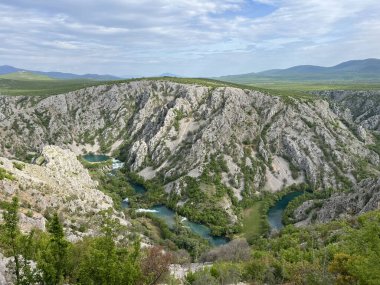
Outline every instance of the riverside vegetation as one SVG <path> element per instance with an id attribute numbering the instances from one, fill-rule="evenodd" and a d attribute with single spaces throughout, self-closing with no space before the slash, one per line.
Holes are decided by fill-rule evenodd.
<path id="1" fill-rule="evenodd" d="M 147 80 L 132 80 L 91 87 L 52 97 L 0 97 L 1 148 L 5 157 L 16 158 L 25 162 L 0 158 L 1 196 L 9 202 L 12 196 L 18 196 L 21 202 L 2 203 L 3 218 L 1 248 L 13 265 L 11 274 L 18 284 L 132 284 L 177 283 L 169 273 L 170 263 L 213 262 L 194 273 L 188 273 L 184 281 L 190 284 L 230 284 L 240 281 L 261 284 L 378 284 L 379 272 L 374 258 L 378 255 L 379 229 L 379 162 L 376 108 L 368 107 L 372 114 L 364 119 L 350 104 L 348 111 L 333 107 L 334 97 L 328 102 L 312 94 L 273 91 L 203 79 L 158 78 Z M 292 201 L 285 211 L 283 222 L 288 226 L 278 233 L 271 233 L 267 218 L 268 209 L 287 192 L 310 191 Z M 181 223 L 182 216 L 209 227 L 213 235 L 230 237 L 231 243 L 215 248 Z M 153 215 L 136 211 L 140 208 L 147 208 L 163 204 L 177 213 L 174 228 Z M 111 161 L 90 164 L 80 157 L 90 152 L 111 155 L 125 162 L 125 168 L 111 172 Z M 132 185 L 142 185 L 147 192 L 137 194 Z M 123 210 L 122 202 L 127 197 L 130 206 Z M 28 225 L 36 224 L 40 230 L 33 230 Z M 40 146 L 47 144 L 58 145 L 46 147 L 41 151 Z M 31 156 L 35 164 L 29 164 Z M 138 244 L 154 246 L 146 248 Z"/>
<path id="2" fill-rule="evenodd" d="M 253 282 L 257 284 L 280 284 L 288 282 L 295 284 L 380 284 L 380 271 L 377 260 L 380 253 L 380 211 L 374 211 L 356 218 L 305 228 L 286 227 L 279 235 L 268 239 L 259 237 L 250 248 L 242 241 L 237 240 L 202 255 L 200 259 L 204 261 L 212 261 L 213 265 L 186 276 L 186 283 L 191 284 L 229 284 L 241 281 Z M 114 241 L 117 237 L 120 224 L 106 212 L 101 213 L 102 234 L 96 237 L 84 239 L 74 244 L 65 239 L 59 216 L 55 213 L 49 218 L 48 232 L 33 231 L 26 235 L 22 234 L 18 226 L 18 201 L 15 197 L 11 203 L 3 203 L 4 215 L 4 223 L 1 227 L 1 247 L 11 259 L 14 284 L 154 284 L 165 281 L 175 284 L 168 274 L 170 262 L 190 262 L 184 253 L 172 253 L 168 250 L 164 251 L 158 247 L 140 249 L 138 238 L 127 243 Z"/>

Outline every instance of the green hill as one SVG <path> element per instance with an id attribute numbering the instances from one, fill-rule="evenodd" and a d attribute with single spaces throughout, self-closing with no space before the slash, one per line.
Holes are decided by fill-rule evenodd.
<path id="1" fill-rule="evenodd" d="M 367 59 L 365 60 L 355 60 L 344 62 L 334 66 L 328 67 L 305 65 L 296 66 L 285 69 L 276 69 L 253 73 L 223 76 L 217 79 L 231 82 L 245 84 L 267 83 L 282 82 L 314 82 L 337 83 L 380 83 L 380 59 Z"/>
<path id="2" fill-rule="evenodd" d="M 41 75 L 30 72 L 24 71 L 18 71 L 12 73 L 0 75 L 0 79 L 22 80 L 36 80 L 40 81 L 45 80 L 54 80 L 54 79 L 44 75 Z"/>

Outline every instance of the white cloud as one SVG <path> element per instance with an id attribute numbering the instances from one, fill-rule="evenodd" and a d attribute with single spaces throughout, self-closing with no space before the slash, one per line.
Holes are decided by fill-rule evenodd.
<path id="1" fill-rule="evenodd" d="M 0 3 L 0 35 L 3 40 L 0 62 L 17 65 L 25 68 L 37 66 L 41 69 L 56 69 L 53 63 L 65 56 L 64 65 L 58 66 L 68 71 L 78 67 L 83 72 L 154 74 L 168 71 L 185 75 L 195 75 L 224 74 L 255 71 L 262 69 L 309 63 L 324 63 L 360 57 L 380 57 L 380 41 L 378 35 L 380 28 L 378 0 L 363 0 L 359 1 L 347 0 L 207 0 L 139 0 L 103 0 L 93 1 L 87 0 L 45 1 L 13 0 Z M 257 18 L 252 18 L 242 10 L 246 5 L 255 4 L 276 6 L 274 13 Z M 347 49 L 340 53 L 342 47 Z"/>

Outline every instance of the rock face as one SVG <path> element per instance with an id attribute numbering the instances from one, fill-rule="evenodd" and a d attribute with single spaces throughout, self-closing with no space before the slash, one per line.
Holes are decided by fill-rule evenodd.
<path id="1" fill-rule="evenodd" d="M 348 122 L 352 122 L 360 126 L 365 129 L 377 131 L 380 131 L 380 90 L 360 91 L 338 90 L 334 90 L 332 91 L 327 91 L 313 92 L 313 93 L 324 97 L 336 103 L 334 109 L 342 115 Z M 363 133 L 363 130 L 358 131 Z"/>
<path id="2" fill-rule="evenodd" d="M 372 135 L 362 132 L 363 140 L 342 121 L 343 116 L 332 109 L 327 101 L 276 97 L 256 91 L 227 87 L 209 87 L 192 84 L 181 84 L 168 81 L 135 81 L 135 82 L 93 87 L 47 98 L 35 97 L 0 97 L 0 148 L 8 157 L 22 154 L 26 151 L 38 151 L 45 145 L 51 143 L 70 149 L 78 154 L 87 151 L 107 153 L 120 148 L 130 170 L 138 172 L 148 178 L 158 177 L 165 185 L 167 191 L 182 194 L 184 177 L 189 176 L 197 179 L 214 158 L 223 160 L 227 166 L 221 173 L 222 182 L 239 199 L 244 195 L 249 196 L 261 190 L 278 191 L 284 186 L 305 181 L 317 189 L 346 187 L 356 182 L 360 177 L 357 170 L 359 162 L 364 173 L 378 173 L 376 167 L 379 163 L 379 155 L 366 147 L 367 141 L 372 141 Z M 47 167 L 57 170 L 61 164 L 48 158 Z M 224 208 L 230 208 L 227 195 L 220 200 Z M 92 189 L 91 182 L 84 177 L 81 183 Z M 213 176 L 213 168 L 208 175 Z"/>
<path id="3" fill-rule="evenodd" d="M 38 228 L 45 231 L 46 217 L 58 211 L 62 217 L 68 238 L 75 239 L 81 236 L 90 229 L 96 230 L 94 215 L 100 211 L 113 207 L 113 203 L 112 199 L 96 189 L 98 184 L 92 180 L 88 172 L 77 159 L 75 154 L 68 150 L 64 150 L 56 146 L 45 146 L 41 154 L 45 159 L 45 163 L 41 166 L 29 164 L 25 164 L 21 167 L 19 162 L 0 157 L 0 166 L 13 176 L 13 180 L 6 179 L 0 180 L 0 200 L 10 200 L 16 193 L 19 197 L 21 209 L 20 218 L 21 230 L 28 231 L 33 228 Z"/>
<path id="4" fill-rule="evenodd" d="M 0 285 L 11 285 L 15 284 L 12 281 L 12 274 L 7 266 L 10 260 L 10 258 L 8 258 L 4 257 L 2 253 L 0 251 Z"/>
<path id="5" fill-rule="evenodd" d="M 370 211 L 380 209 L 380 179 L 366 179 L 357 184 L 351 192 L 347 193 L 337 193 L 333 195 L 325 201 L 318 201 L 320 206 L 316 208 L 316 203 L 313 201 L 307 201 L 295 210 L 294 215 L 296 220 L 302 225 L 307 224 L 312 222 L 311 215 L 314 215 L 314 219 L 319 222 L 325 223 L 340 218 L 344 218 L 361 214 Z"/>

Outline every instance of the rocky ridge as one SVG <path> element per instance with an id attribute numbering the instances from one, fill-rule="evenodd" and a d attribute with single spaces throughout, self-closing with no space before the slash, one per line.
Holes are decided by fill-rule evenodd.
<path id="1" fill-rule="evenodd" d="M 215 158 L 227 165 L 220 174 L 222 183 L 231 190 L 236 198 L 254 195 L 264 190 L 277 191 L 288 185 L 305 182 L 318 189 L 351 187 L 368 174 L 378 175 L 379 155 L 366 146 L 373 143 L 373 136 L 363 128 L 364 140 L 346 124 L 345 117 L 338 113 L 324 100 L 308 100 L 273 96 L 258 91 L 228 87 L 210 87 L 193 84 L 183 84 L 167 81 L 151 81 L 147 80 L 104 86 L 92 87 L 48 98 L 0 96 L 0 147 L 6 156 L 28 155 L 23 151 L 38 152 L 45 145 L 51 143 L 70 149 L 78 155 L 87 151 L 107 153 L 120 149 L 129 169 L 139 173 L 147 179 L 156 178 L 163 182 L 167 192 L 177 193 L 180 198 L 186 196 L 186 175 L 198 179 Z M 218 203 L 233 217 L 231 197 L 225 195 Z M 212 169 L 208 168 L 208 176 L 219 175 Z M 187 203 L 187 197 L 177 204 Z"/>
<path id="2" fill-rule="evenodd" d="M 370 178 L 361 181 L 357 186 L 356 184 L 350 193 L 335 193 L 329 198 L 323 201 L 319 200 L 310 200 L 306 201 L 295 210 L 293 214 L 298 225 L 310 224 L 313 220 L 313 219 L 321 223 L 326 223 L 338 219 L 348 218 L 351 216 L 356 216 L 366 212 L 380 209 L 380 178 Z"/>
<path id="3" fill-rule="evenodd" d="M 97 232 L 99 224 L 95 214 L 102 210 L 113 208 L 113 202 L 110 197 L 97 190 L 97 182 L 93 181 L 88 172 L 77 159 L 75 154 L 68 150 L 64 150 L 56 146 L 47 146 L 43 148 L 42 155 L 44 159 L 44 164 L 40 166 L 33 164 L 29 164 L 0 157 L 0 167 L 12 175 L 13 179 L 4 179 L 0 180 L 0 200 L 9 201 L 15 194 L 19 197 L 21 209 L 20 210 L 20 226 L 23 231 L 27 232 L 33 228 L 37 228 L 44 231 L 46 226 L 46 217 L 56 212 L 60 214 L 63 221 L 67 236 L 72 242 L 85 235 L 91 235 Z M 122 213 L 118 213 L 119 220 L 126 226 L 129 224 Z"/>
<path id="4" fill-rule="evenodd" d="M 322 91 L 314 92 L 312 93 L 326 98 L 333 102 L 333 110 L 340 115 L 347 121 L 362 127 L 362 128 L 380 132 L 380 91 L 378 90 L 357 91 L 347 90 L 333 90 L 329 91 Z"/>

